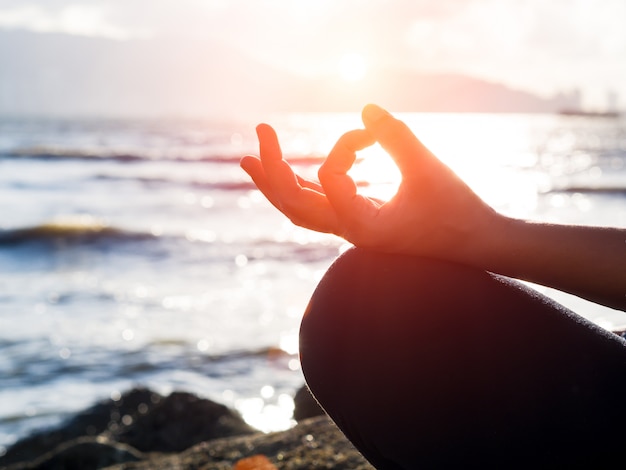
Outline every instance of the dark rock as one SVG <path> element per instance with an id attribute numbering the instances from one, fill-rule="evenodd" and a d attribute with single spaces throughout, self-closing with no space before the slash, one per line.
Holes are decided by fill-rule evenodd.
<path id="1" fill-rule="evenodd" d="M 143 388 L 136 388 L 129 391 L 116 400 L 112 399 L 104 400 L 72 417 L 58 428 L 45 430 L 32 435 L 19 441 L 9 448 L 5 455 L 0 458 L 0 468 L 9 464 L 22 461 L 31 461 L 48 452 L 52 451 L 63 443 L 84 436 L 96 436 L 109 429 L 117 429 L 123 424 L 122 420 L 126 417 L 149 412 L 157 404 L 164 398 L 158 394 Z"/>
<path id="2" fill-rule="evenodd" d="M 305 419 L 326 414 L 305 384 L 296 393 L 294 397 L 294 419 L 299 422 Z"/>
<path id="3" fill-rule="evenodd" d="M 141 460 L 144 456 L 135 449 L 129 446 L 109 441 L 103 438 L 83 437 L 62 443 L 54 450 L 43 455 L 30 463 L 15 464 L 5 468 L 9 470 L 81 470 L 98 469 L 121 463 Z"/>
<path id="4" fill-rule="evenodd" d="M 202 399 L 189 393 L 175 392 L 160 401 L 149 413 L 135 415 L 127 419 L 127 423 L 114 430 L 110 430 L 107 434 L 112 439 L 132 446 L 141 451 L 148 452 L 180 452 L 200 442 L 213 439 L 253 433 L 258 431 L 251 427 L 236 413 L 225 406 L 206 399 Z"/>
<path id="5" fill-rule="evenodd" d="M 129 391 L 118 400 L 106 400 L 73 417 L 63 427 L 20 441 L 8 451 L 0 466 L 9 470 L 100 469 L 115 470 L 156 469 L 197 470 L 231 470 L 237 461 L 255 455 L 264 455 L 281 470 L 333 469 L 338 470 L 374 470 L 326 415 L 304 420 L 291 429 L 283 432 L 266 434 L 255 431 L 235 412 L 224 406 L 187 393 L 178 392 L 165 397 L 143 389 Z M 310 396 L 303 401 L 313 400 Z M 302 419 L 301 410 L 297 414 Z"/>
<path id="6" fill-rule="evenodd" d="M 252 433 L 257 431 L 246 424 L 238 414 L 224 406 L 195 396 L 188 393 L 175 393 L 165 397 L 146 389 L 134 389 L 122 395 L 118 400 L 105 400 L 80 413 L 58 428 L 41 432 L 21 440 L 8 449 L 6 454 L 0 458 L 0 468 L 18 462 L 32 462 L 51 452 L 57 452 L 59 446 L 82 437 L 90 437 L 103 436 L 107 442 L 117 442 L 131 446 L 140 451 L 155 452 L 179 452 L 204 440 Z"/>
<path id="7" fill-rule="evenodd" d="M 150 469 L 169 470 L 232 470 L 233 466 L 238 460 L 255 455 L 264 455 L 281 470 L 310 470 L 314 469 L 343 470 L 375 470 L 346 438 L 327 416 L 319 416 L 301 422 L 293 428 L 286 431 L 266 434 L 262 433 L 225 439 L 220 439 L 201 443 L 179 454 L 155 456 L 140 462 L 131 462 L 111 467 L 106 470 L 146 470 Z"/>

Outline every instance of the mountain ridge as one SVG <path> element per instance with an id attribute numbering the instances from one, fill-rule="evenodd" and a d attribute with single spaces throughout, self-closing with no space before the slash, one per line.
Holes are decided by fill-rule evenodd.
<path id="1" fill-rule="evenodd" d="M 377 102 L 395 111 L 458 112 L 554 112 L 568 103 L 558 98 L 545 98 L 526 91 L 512 89 L 503 84 L 452 73 L 422 73 L 405 68 L 370 70 L 366 79 L 358 82 L 347 82 L 335 77 L 308 78 L 294 75 L 257 61 L 241 51 L 216 41 L 183 41 L 164 38 L 121 41 L 61 34 L 2 30 L 0 36 L 0 115 L 104 116 L 111 117 L 138 116 L 236 116 L 242 113 L 286 111 L 357 111 L 368 102 Z"/>

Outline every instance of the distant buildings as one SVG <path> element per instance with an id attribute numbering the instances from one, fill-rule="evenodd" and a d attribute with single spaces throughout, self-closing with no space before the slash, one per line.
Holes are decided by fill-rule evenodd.
<path id="1" fill-rule="evenodd" d="M 554 99 L 559 113 L 563 115 L 578 116 L 601 117 L 619 117 L 618 98 L 618 93 L 612 90 L 607 91 L 606 102 L 606 107 L 592 108 L 582 107 L 582 93 L 577 89 L 566 92 L 561 92 L 556 95 Z"/>

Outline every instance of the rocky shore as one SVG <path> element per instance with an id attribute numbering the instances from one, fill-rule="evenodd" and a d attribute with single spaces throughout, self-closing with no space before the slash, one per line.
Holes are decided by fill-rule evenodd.
<path id="1" fill-rule="evenodd" d="M 293 397 L 296 405 L 294 417 L 299 423 L 287 431 L 265 434 L 252 428 L 234 411 L 220 404 L 180 391 L 164 397 L 148 389 L 133 389 L 115 400 L 111 399 L 100 402 L 74 416 L 58 428 L 43 431 L 18 441 L 0 459 L 0 468 L 8 470 L 99 469 L 118 470 L 161 469 L 192 470 L 286 469 L 293 470 L 334 469 L 369 470 L 373 469 L 323 412 L 304 387 Z"/>

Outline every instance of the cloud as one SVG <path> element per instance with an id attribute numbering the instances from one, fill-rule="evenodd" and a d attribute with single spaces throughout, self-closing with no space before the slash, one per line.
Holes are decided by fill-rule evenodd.
<path id="1" fill-rule="evenodd" d="M 14 5 L 0 9 L 0 28 L 7 29 L 22 29 L 30 31 L 46 33 L 55 32 L 73 35 L 103 37 L 120 40 L 138 36 L 137 31 L 133 32 L 116 25 L 107 20 L 108 7 L 104 4 L 62 4 L 56 2 L 45 6 L 36 3 Z"/>

